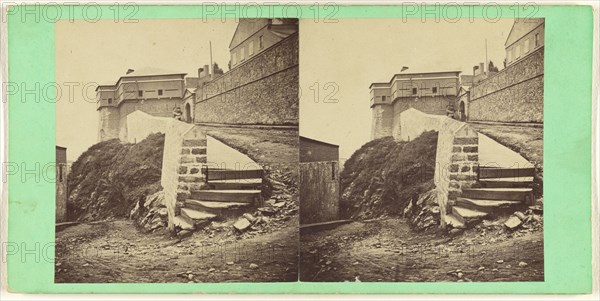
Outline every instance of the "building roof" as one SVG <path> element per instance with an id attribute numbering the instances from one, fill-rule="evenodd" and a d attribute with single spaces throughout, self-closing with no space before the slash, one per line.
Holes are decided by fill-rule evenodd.
<path id="1" fill-rule="evenodd" d="M 154 67 L 142 67 L 142 68 L 135 70 L 129 74 L 125 74 L 120 77 L 115 84 L 110 84 L 98 85 L 96 89 L 97 92 L 99 87 L 106 87 L 115 88 L 123 78 L 129 78 L 147 76 L 152 76 L 175 75 L 187 75 L 187 73 L 168 70 Z"/>
<path id="2" fill-rule="evenodd" d="M 143 67 L 139 69 L 136 69 L 132 72 L 124 75 L 120 78 L 127 77 L 151 76 L 162 75 L 169 75 L 184 74 L 188 74 L 186 73 L 179 72 L 153 67 Z"/>
<path id="3" fill-rule="evenodd" d="M 57 150 L 58 149 L 62 149 L 66 150 L 68 148 L 64 147 L 61 147 L 63 146 L 56 145 Z"/>
<path id="4" fill-rule="evenodd" d="M 338 147 L 339 149 L 339 145 L 334 144 L 310 138 L 304 136 L 300 136 L 299 138 L 300 140 L 304 140 L 309 142 L 313 142 L 319 144 L 327 145 L 329 146 Z"/>
<path id="5" fill-rule="evenodd" d="M 463 71 L 455 70 L 448 70 L 444 71 L 430 71 L 420 72 L 400 73 L 394 74 L 391 78 L 389 82 L 377 82 L 373 83 L 368 87 L 371 88 L 375 85 L 391 85 L 392 82 L 396 76 L 404 76 L 432 74 L 449 73 L 455 73 L 459 74 Z"/>
<path id="6" fill-rule="evenodd" d="M 520 18 L 515 20 L 505 43 L 505 48 L 511 45 L 530 32 L 545 22 L 545 18 Z"/>
<path id="7" fill-rule="evenodd" d="M 229 49 L 233 49 L 244 41 L 253 34 L 264 27 L 268 25 L 270 19 L 240 19 L 233 35 L 232 36 L 229 46 Z"/>
<path id="8" fill-rule="evenodd" d="M 230 50 L 236 47 L 245 41 L 254 34 L 265 27 L 268 27 L 269 31 L 275 35 L 283 39 L 298 31 L 298 19 L 273 18 L 275 19 L 240 19 L 229 45 Z"/>

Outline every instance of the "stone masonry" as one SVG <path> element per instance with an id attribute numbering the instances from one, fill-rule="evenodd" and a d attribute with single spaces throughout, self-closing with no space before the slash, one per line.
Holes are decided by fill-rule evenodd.
<path id="1" fill-rule="evenodd" d="M 543 122 L 544 68 L 544 46 L 529 55 L 477 84 L 471 88 L 470 101 L 468 105 L 468 119 L 474 121 L 522 122 L 534 122 L 539 123 Z"/>
<path id="2" fill-rule="evenodd" d="M 207 144 L 206 135 L 202 138 L 192 139 L 185 139 L 182 144 L 178 170 L 178 183 L 175 212 L 176 216 L 180 214 L 180 209 L 184 206 L 185 200 L 189 198 L 192 190 L 203 190 L 208 188 L 205 182 L 205 177 L 202 171 L 202 165 L 207 162 Z"/>
<path id="3" fill-rule="evenodd" d="M 202 123 L 252 124 L 262 124 L 277 125 L 281 124 L 298 125 L 298 97 L 299 93 L 298 80 L 299 71 L 298 58 L 298 34 L 294 34 L 261 52 L 245 62 L 238 65 L 226 73 L 206 83 L 203 88 L 196 90 L 195 121 Z"/>
<path id="4" fill-rule="evenodd" d="M 465 126 L 455 135 L 452 148 L 452 155 L 449 168 L 448 206 L 446 207 L 447 211 L 450 210 L 454 202 L 462 193 L 462 189 L 469 188 L 475 183 L 477 182 L 477 172 L 479 156 L 478 143 L 478 133 L 468 126 Z"/>

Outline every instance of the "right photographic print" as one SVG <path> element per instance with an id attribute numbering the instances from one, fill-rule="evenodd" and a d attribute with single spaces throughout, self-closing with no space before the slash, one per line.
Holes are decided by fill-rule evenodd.
<path id="1" fill-rule="evenodd" d="M 545 18 L 462 19 L 449 21 L 421 18 L 399 19 L 340 19 L 332 24 L 300 19 L 300 157 L 299 180 L 300 214 L 300 282 L 544 282 L 543 145 L 544 93 L 544 40 Z"/>

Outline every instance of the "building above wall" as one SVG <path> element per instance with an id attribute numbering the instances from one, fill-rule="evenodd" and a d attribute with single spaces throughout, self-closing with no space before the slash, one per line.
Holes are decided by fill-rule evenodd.
<path id="1" fill-rule="evenodd" d="M 97 110 L 103 107 L 118 107 L 123 101 L 130 100 L 177 98 L 181 99 L 185 90 L 185 79 L 186 73 L 182 73 L 155 68 L 146 67 L 138 70 L 128 69 L 126 74 L 120 77 L 115 84 L 107 85 L 99 85 L 96 89 Z"/>
<path id="2" fill-rule="evenodd" d="M 460 75 L 461 71 L 434 71 L 431 72 L 400 73 L 393 75 L 390 81 L 386 83 L 372 83 L 370 86 L 371 91 L 370 106 L 379 105 L 390 105 L 399 98 L 404 98 L 408 97 L 413 98 L 418 97 L 457 96 L 461 81 Z"/>
<path id="3" fill-rule="evenodd" d="M 232 38 L 229 46 L 230 56 L 230 60 L 229 65 L 230 69 L 242 63 L 268 48 L 295 33 L 298 32 L 298 19 L 273 18 L 271 19 L 241 19 Z"/>
<path id="4" fill-rule="evenodd" d="M 536 50 L 544 46 L 545 18 L 528 18 L 526 19 L 515 19 L 513 25 L 505 43 L 506 57 L 506 66 L 513 64 L 534 52 Z"/>

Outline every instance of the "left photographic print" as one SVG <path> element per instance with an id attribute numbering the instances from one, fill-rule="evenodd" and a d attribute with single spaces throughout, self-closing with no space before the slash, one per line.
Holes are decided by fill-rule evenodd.
<path id="1" fill-rule="evenodd" d="M 298 279 L 298 61 L 298 19 L 266 19 L 143 19 L 133 23 L 116 23 L 111 20 L 92 22 L 66 20 L 55 23 L 55 73 L 59 93 L 71 95 L 67 101 L 56 102 L 56 157 L 57 161 L 55 283 L 290 282 Z"/>

